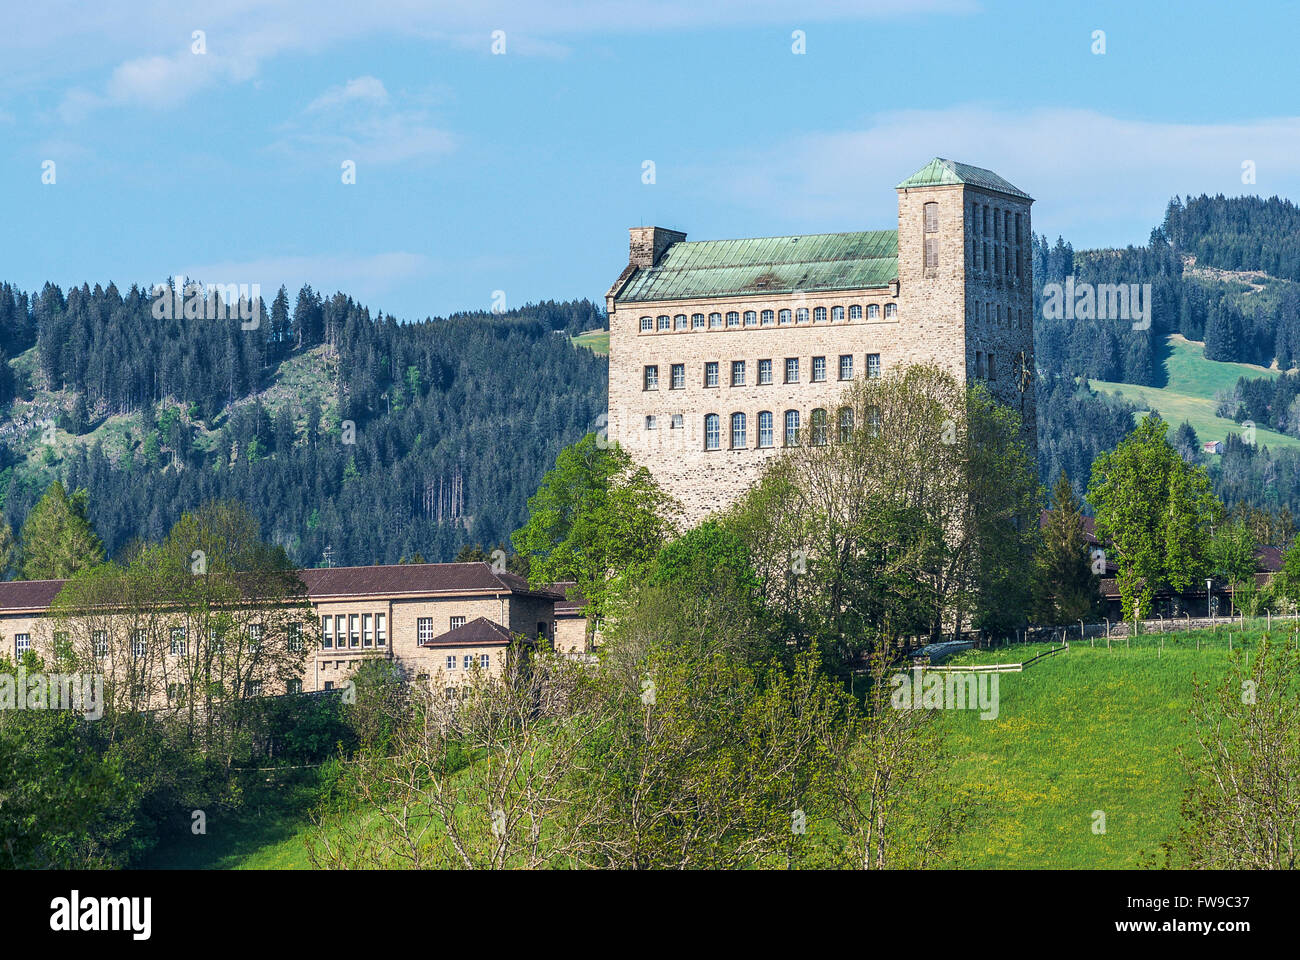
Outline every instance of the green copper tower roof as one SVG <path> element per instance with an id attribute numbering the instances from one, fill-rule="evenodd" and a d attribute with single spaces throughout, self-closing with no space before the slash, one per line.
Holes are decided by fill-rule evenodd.
<path id="1" fill-rule="evenodd" d="M 897 185 L 898 189 L 920 187 L 964 184 L 1027 199 L 1033 198 L 990 170 L 941 158 L 934 158 L 924 167 Z"/>
<path id="2" fill-rule="evenodd" d="M 831 291 L 884 287 L 897 276 L 897 230 L 881 230 L 830 234 L 673 243 L 663 254 L 655 267 L 639 270 L 616 296 L 616 302 L 672 300 L 779 293 Z"/>

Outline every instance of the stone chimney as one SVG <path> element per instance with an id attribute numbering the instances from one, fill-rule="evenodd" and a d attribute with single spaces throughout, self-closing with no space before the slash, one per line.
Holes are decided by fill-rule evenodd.
<path id="1" fill-rule="evenodd" d="M 664 252 L 672 243 L 685 241 L 686 233 L 659 227 L 635 227 L 630 229 L 629 265 L 646 269 L 656 266 Z"/>

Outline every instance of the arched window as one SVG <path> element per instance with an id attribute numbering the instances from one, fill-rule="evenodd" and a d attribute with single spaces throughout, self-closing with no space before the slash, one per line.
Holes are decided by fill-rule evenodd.
<path id="1" fill-rule="evenodd" d="M 748 327 L 757 326 L 757 315 L 756 311 L 750 310 L 744 313 L 744 326 Z"/>
<path id="2" fill-rule="evenodd" d="M 758 416 L 758 446 L 761 448 L 769 448 L 774 446 L 774 421 L 773 414 L 769 411 L 761 411 Z"/>
<path id="3" fill-rule="evenodd" d="M 877 320 L 879 317 L 880 309 L 878 304 L 869 304 L 867 310 L 867 316 L 868 320 Z"/>
<path id="4" fill-rule="evenodd" d="M 807 323 L 809 319 L 809 312 L 807 308 L 797 308 L 795 317 L 796 323 Z"/>
<path id="5" fill-rule="evenodd" d="M 896 318 L 897 314 L 897 303 L 886 303 L 884 309 L 884 316 L 886 320 Z"/>
<path id="6" fill-rule="evenodd" d="M 797 410 L 787 410 L 784 415 L 785 435 L 785 446 L 797 446 L 799 441 L 800 414 Z"/>
<path id="7" fill-rule="evenodd" d="M 661 315 L 657 317 L 657 329 L 660 331 L 666 331 L 670 329 L 671 321 L 669 315 Z"/>
<path id="8" fill-rule="evenodd" d="M 648 332 L 653 330 L 653 318 L 649 316 L 644 316 L 640 318 L 640 330 L 643 332 Z"/>
<path id="9" fill-rule="evenodd" d="M 743 449 L 747 447 L 747 419 L 745 413 L 733 413 L 731 416 L 731 449 Z"/>
<path id="10" fill-rule="evenodd" d="M 840 442 L 847 442 L 851 440 L 854 428 L 854 415 L 852 407 L 843 407 L 838 412 L 838 433 Z"/>
<path id="11" fill-rule="evenodd" d="M 705 429 L 705 450 L 716 450 L 720 449 L 720 417 L 716 414 L 706 414 L 704 423 Z"/>
<path id="12" fill-rule="evenodd" d="M 828 422 L 826 410 L 819 408 L 813 410 L 810 417 L 811 439 L 812 444 L 816 446 L 826 445 L 828 441 Z"/>
<path id="13" fill-rule="evenodd" d="M 789 325 L 792 321 L 792 312 L 788 309 L 784 309 L 779 312 L 779 325 Z"/>
<path id="14" fill-rule="evenodd" d="M 761 311 L 761 326 L 769 326 L 774 324 L 775 320 L 774 310 L 769 309 Z"/>
<path id="15" fill-rule="evenodd" d="M 697 330 L 704 329 L 705 325 L 705 316 L 701 313 L 692 314 L 691 321 L 691 326 L 693 330 Z"/>
<path id="16" fill-rule="evenodd" d="M 832 322 L 839 322 L 844 320 L 845 316 L 844 306 L 835 306 L 831 308 L 831 318 Z"/>
<path id="17" fill-rule="evenodd" d="M 815 323 L 819 323 L 826 322 L 827 318 L 827 311 L 825 307 L 816 307 L 813 312 L 813 319 Z"/>
<path id="18" fill-rule="evenodd" d="M 686 330 L 688 327 L 688 319 L 685 314 L 675 315 L 674 322 L 674 328 L 677 330 Z"/>
<path id="19" fill-rule="evenodd" d="M 729 328 L 738 327 L 740 324 L 740 314 L 736 311 L 729 311 L 726 315 L 726 326 Z"/>
<path id="20" fill-rule="evenodd" d="M 709 313 L 709 328 L 721 328 L 722 324 L 722 314 L 717 312 Z"/>
<path id="21" fill-rule="evenodd" d="M 923 205 L 924 217 L 924 232 L 929 234 L 938 232 L 938 206 L 937 202 L 928 202 Z"/>
<path id="22" fill-rule="evenodd" d="M 849 320 L 858 320 L 862 318 L 863 313 L 861 305 L 856 304 L 849 306 Z"/>

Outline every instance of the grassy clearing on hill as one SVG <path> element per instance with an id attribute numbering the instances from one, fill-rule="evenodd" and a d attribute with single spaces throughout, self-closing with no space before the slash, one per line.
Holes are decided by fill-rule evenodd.
<path id="1" fill-rule="evenodd" d="M 1175 334 L 1167 338 L 1164 364 L 1167 380 L 1163 388 L 1096 380 L 1088 381 L 1093 389 L 1104 394 L 1116 394 L 1140 408 L 1139 417 L 1154 409 L 1170 424 L 1170 431 L 1175 430 L 1185 419 L 1192 425 L 1201 441 L 1224 440 L 1229 432 L 1241 434 L 1242 426 L 1229 419 L 1216 416 L 1214 396 L 1218 390 L 1231 390 L 1240 377 L 1254 378 L 1279 376 L 1278 371 L 1251 364 L 1211 361 L 1203 357 L 1203 345 Z M 1263 427 L 1256 427 L 1257 444 L 1273 447 L 1300 447 L 1300 438 L 1291 437 Z"/>
<path id="2" fill-rule="evenodd" d="M 1163 864 L 1162 843 L 1174 839 L 1180 822 L 1180 805 L 1188 783 L 1176 751 L 1189 740 L 1185 722 L 1195 679 L 1217 681 L 1228 671 L 1228 633 L 1235 648 L 1255 649 L 1261 631 L 1223 627 L 1219 631 L 1163 634 L 1142 635 L 1128 644 L 1123 640 L 1072 641 L 1069 652 L 1044 659 L 1023 672 L 999 675 L 999 717 L 982 721 L 974 711 L 945 711 L 940 721 L 947 724 L 952 761 L 947 770 L 947 791 L 970 802 L 971 810 L 945 865 L 963 868 L 1131 868 L 1145 865 L 1153 855 Z M 966 653 L 952 663 L 1021 662 L 1048 648 L 1045 644 Z M 1094 811 L 1105 812 L 1105 834 L 1093 833 Z"/>
<path id="3" fill-rule="evenodd" d="M 597 329 L 584 332 L 571 339 L 574 345 L 588 348 L 598 355 L 609 355 L 609 331 L 605 329 Z"/>

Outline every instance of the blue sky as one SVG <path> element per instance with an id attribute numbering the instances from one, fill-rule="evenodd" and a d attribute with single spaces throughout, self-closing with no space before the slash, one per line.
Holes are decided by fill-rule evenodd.
<path id="1" fill-rule="evenodd" d="M 992 168 L 1036 197 L 1034 229 L 1087 246 L 1143 242 L 1175 192 L 1300 196 L 1300 85 L 1293 46 L 1300 17 L 1290 4 L 1165 4 L 803 0 L 799 3 L 582 0 L 453 4 L 341 0 L 73 3 L 10 6 L 0 42 L 0 278 L 30 290 L 44 283 L 152 283 L 178 273 L 218 283 L 260 283 L 268 300 L 280 282 L 345 292 L 403 319 L 490 307 L 494 290 L 504 290 L 507 303 L 601 295 L 626 262 L 627 226 L 659 223 L 701 239 L 891 227 L 896 215 L 894 184 L 937 154 Z M 356 184 L 341 183 L 341 163 L 356 163 Z M 505 31 L 505 54 L 492 54 L 494 30 Z M 1105 31 L 1105 54 L 1092 53 L 1094 30 Z M 204 30 L 206 53 L 193 53 L 194 30 Z M 796 29 L 806 36 L 806 54 L 791 51 Z M 41 183 L 45 161 L 54 161 L 55 184 Z M 1255 184 L 1241 182 L 1246 161 L 1255 163 Z M 642 183 L 646 160 L 654 162 L 655 183 Z"/>

